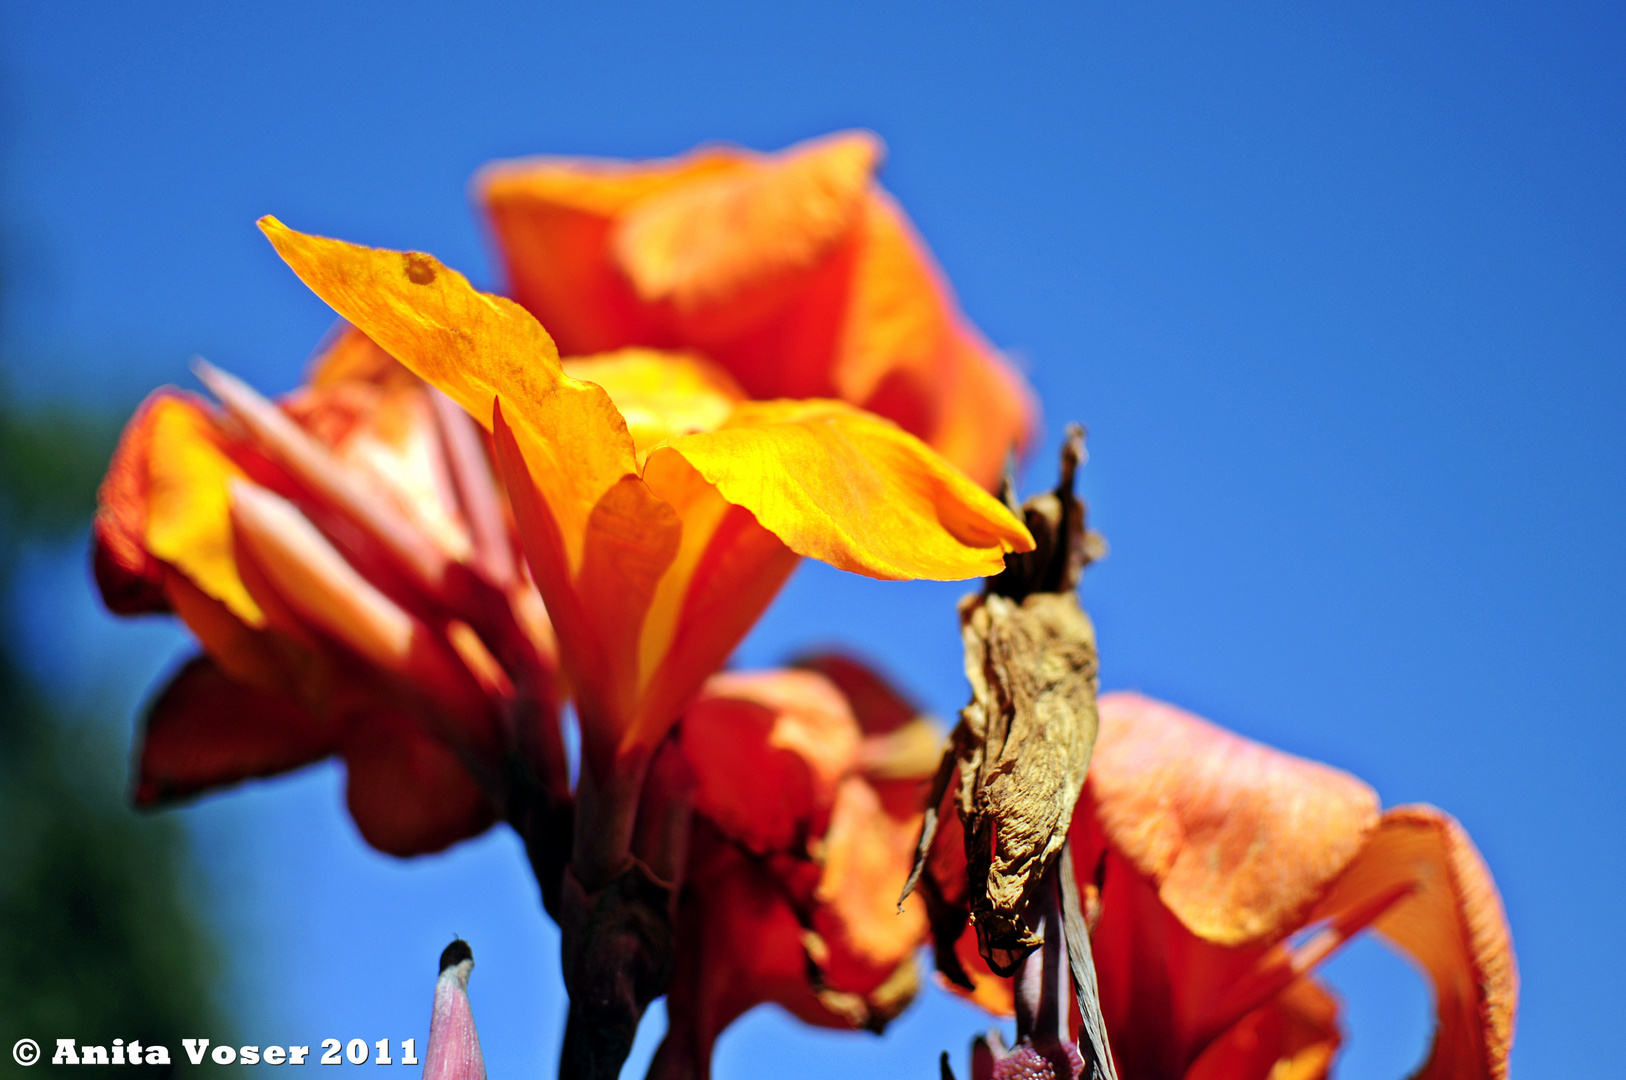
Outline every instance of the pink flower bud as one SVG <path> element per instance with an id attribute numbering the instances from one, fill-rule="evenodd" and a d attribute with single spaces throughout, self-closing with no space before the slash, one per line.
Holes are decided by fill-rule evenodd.
<path id="1" fill-rule="evenodd" d="M 423 1076 L 424 1080 L 486 1080 L 486 1073 L 467 991 L 468 979 L 473 966 L 472 953 L 466 942 L 457 938 L 442 952 Z"/>

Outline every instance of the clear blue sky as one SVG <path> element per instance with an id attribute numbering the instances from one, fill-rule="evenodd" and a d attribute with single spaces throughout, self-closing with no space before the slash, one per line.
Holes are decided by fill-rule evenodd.
<path id="1" fill-rule="evenodd" d="M 774 5 L 128 4 L 9 0 L 0 7 L 0 77 L 9 128 L 5 206 L 10 354 L 31 359 L 7 377 L 25 393 L 124 405 L 201 354 L 273 391 L 289 388 L 331 315 L 278 262 L 251 223 L 270 211 L 297 228 L 433 253 L 491 284 L 491 263 L 463 190 L 472 170 L 488 158 L 542 152 L 655 156 L 719 137 L 766 149 L 841 126 L 870 126 L 891 145 L 884 179 L 915 217 L 981 328 L 1028 365 L 1050 420 L 1042 463 L 1070 418 L 1092 430 L 1085 490 L 1113 553 L 1086 581 L 1108 688 L 1136 687 L 1370 780 L 1388 804 L 1430 800 L 1464 820 L 1502 884 L 1524 979 L 1514 1068 L 1524 1076 L 1612 1074 L 1620 1068 L 1623 938 L 1613 927 L 1626 886 L 1622 499 L 1626 478 L 1626 24 L 1618 7 L 1557 4 L 1022 5 Z M 337 775 L 328 768 L 186 810 L 211 864 L 216 909 L 239 956 L 238 1006 L 251 1041 L 423 1035 L 436 954 L 454 931 L 474 942 L 474 1000 L 494 1080 L 550 1074 L 561 1021 L 554 934 L 534 905 L 513 840 L 500 833 L 445 856 L 402 865 L 364 851 L 339 809 Z M 885 585 L 804 570 L 743 650 L 752 665 L 831 639 L 868 650 L 943 716 L 963 702 L 949 587 Z M 718 1076 L 878 1074 L 933 1078 L 937 1048 L 962 1052 L 977 1017 L 934 995 L 887 1037 L 809 1035 L 764 1012 L 723 1040 Z M 41 675 L 61 680 L 95 666 L 140 689 L 166 664 L 174 638 L 97 619 L 76 553 L 40 556 L 24 613 L 60 612 L 37 632 Z M 1345 1077 L 1398 1077 L 1422 1052 L 1424 991 L 1404 966 L 1369 946 L 1333 966 L 1354 1015 Z"/>

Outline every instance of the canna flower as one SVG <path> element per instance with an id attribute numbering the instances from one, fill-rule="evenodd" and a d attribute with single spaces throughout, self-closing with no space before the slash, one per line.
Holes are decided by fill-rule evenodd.
<path id="1" fill-rule="evenodd" d="M 840 658 L 824 658 L 807 669 L 714 676 L 681 720 L 677 738 L 694 776 L 697 823 L 678 909 L 676 967 L 668 997 L 668 1034 L 649 1072 L 653 1080 L 698 1080 L 709 1075 L 713 1044 L 729 1023 L 757 1004 L 773 1001 L 810 1025 L 879 1031 L 911 1001 L 918 984 L 914 955 L 927 933 L 924 909 L 917 897 L 898 910 L 897 887 L 910 867 L 927 782 L 936 768 L 941 732 L 861 667 Z"/>
<path id="2" fill-rule="evenodd" d="M 516 790 L 511 761 L 554 803 L 569 796 L 556 712 L 554 647 L 539 597 L 519 565 L 487 454 L 474 423 L 356 330 L 346 329 L 314 364 L 310 384 L 275 406 L 226 373 L 200 364 L 199 375 L 222 405 L 174 390 L 156 391 L 127 425 L 100 492 L 93 553 L 96 576 L 108 608 L 120 614 L 177 613 L 204 647 L 157 696 L 148 712 L 137 757 L 136 803 L 150 807 L 338 755 L 346 761 L 348 809 L 367 842 L 397 856 L 437 850 L 523 811 L 530 791 Z"/>
<path id="3" fill-rule="evenodd" d="M 990 489 L 997 484 L 1008 453 L 1026 444 L 1037 412 L 1027 385 L 966 321 L 940 271 L 900 207 L 873 179 L 885 150 L 877 137 L 867 132 L 847 132 L 812 140 L 771 155 L 714 145 L 675 159 L 638 162 L 550 157 L 494 164 L 476 180 L 477 196 L 486 206 L 515 299 L 545 324 L 566 356 L 601 353 L 629 346 L 697 350 L 727 370 L 753 399 L 835 397 L 892 419 Z"/>
<path id="4" fill-rule="evenodd" d="M 1350 937 L 1369 928 L 1410 956 L 1432 982 L 1436 1024 L 1431 1055 L 1416 1076 L 1425 1080 L 1501 1080 L 1506 1076 L 1517 998 L 1517 979 L 1510 935 L 1496 888 L 1477 850 L 1455 819 L 1429 806 L 1400 807 L 1381 813 L 1375 792 L 1353 776 L 1251 742 L 1168 705 L 1132 693 L 1112 693 L 1100 698 L 1100 729 L 1090 773 L 1070 830 L 1073 864 L 1090 925 L 1101 1005 L 1120 1076 L 1127 1080 L 1311 1080 L 1327 1076 L 1340 1041 L 1336 999 L 1309 973 Z M 992 1012 L 1012 1011 L 1010 984 L 987 971 L 969 931 L 939 946 L 940 966 Z M 927 868 L 952 890 L 953 867 L 944 862 Z M 983 1051 L 979 1079 L 997 1075 L 995 1058 Z M 954 853 L 940 843 L 933 859 Z"/>
<path id="5" fill-rule="evenodd" d="M 583 764 L 573 875 L 591 893 L 626 869 L 639 796 L 649 762 L 682 710 L 771 600 L 801 554 L 872 577 L 956 579 L 997 573 L 1007 552 L 1031 549 L 1032 537 L 1005 507 L 896 425 L 835 400 L 748 401 L 726 375 L 697 357 L 632 350 L 561 364 L 551 337 L 529 313 L 511 301 L 482 293 L 428 255 L 371 249 L 297 233 L 268 217 L 260 223 L 280 254 L 313 290 L 393 357 L 448 395 L 489 429 L 529 565 L 558 635 L 560 655 L 582 730 Z"/>

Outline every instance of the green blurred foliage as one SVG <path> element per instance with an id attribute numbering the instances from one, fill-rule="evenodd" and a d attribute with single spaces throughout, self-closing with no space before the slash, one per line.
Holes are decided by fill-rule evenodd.
<path id="1" fill-rule="evenodd" d="M 58 1072 L 47 1063 L 57 1037 L 106 1046 L 115 1038 L 168 1045 L 174 1070 L 189 1070 L 179 1040 L 185 1036 L 230 1041 L 232 1027 L 219 1004 L 224 966 L 201 903 L 206 887 L 193 865 L 186 831 L 175 817 L 140 815 L 129 806 L 127 727 L 122 716 L 66 716 L 45 687 L 34 686 L 19 664 L 16 635 L 28 633 L 27 613 L 0 622 L 0 1053 L 0 1076 Z M 0 596 L 11 597 L 23 554 L 32 546 L 80 543 L 94 507 L 95 488 L 117 436 L 116 422 L 61 407 L 27 409 L 0 400 Z M 11 1043 L 26 1035 L 41 1043 L 46 1060 L 26 1071 L 12 1060 Z M 142 1067 L 137 1072 L 153 1074 L 163 1067 Z"/>
<path id="2" fill-rule="evenodd" d="M 118 1038 L 168 1046 L 173 1064 L 120 1070 L 143 1076 L 190 1070 L 179 1040 L 199 1036 L 230 1042 L 234 1029 L 222 1006 L 225 964 L 202 903 L 207 892 L 179 818 L 138 814 L 129 802 L 129 724 L 121 706 L 66 709 L 52 687 L 38 685 L 22 667 L 21 639 L 53 612 L 17 612 L 13 602 L 28 551 L 82 544 L 95 506 L 96 488 L 114 447 L 122 418 L 56 404 L 17 401 L 6 393 L 19 358 L 0 335 L 0 1079 L 62 1072 L 48 1063 L 57 1038 L 75 1038 L 80 1044 L 109 1045 Z M 45 1056 L 29 1069 L 15 1063 L 11 1046 L 24 1036 L 38 1041 Z M 11 131 L 7 73 L 0 70 L 0 151 Z M 0 219 L 0 271 L 15 269 L 16 239 Z"/>

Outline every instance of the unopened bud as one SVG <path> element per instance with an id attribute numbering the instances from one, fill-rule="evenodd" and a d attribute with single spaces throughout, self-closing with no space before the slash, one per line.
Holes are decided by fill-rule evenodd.
<path id="1" fill-rule="evenodd" d="M 486 1073 L 467 991 L 468 980 L 473 966 L 472 951 L 466 942 L 456 938 L 441 954 L 439 978 L 436 985 L 429 1040 L 424 1065 L 423 1080 L 485 1080 Z"/>

